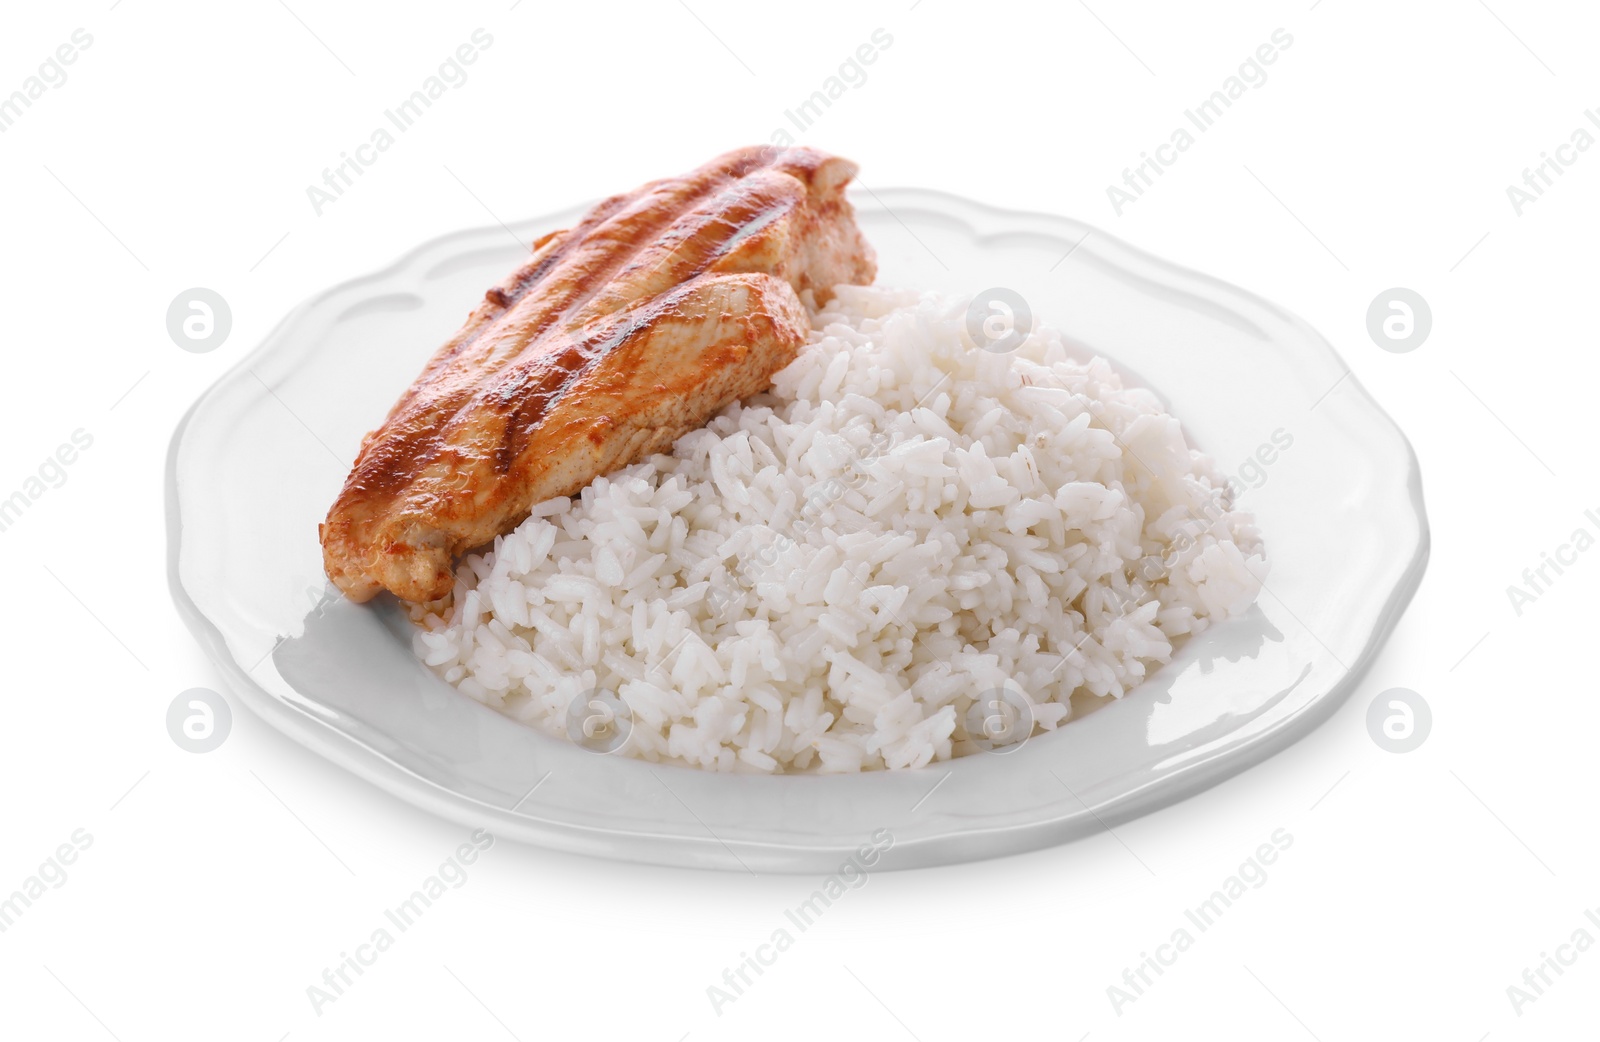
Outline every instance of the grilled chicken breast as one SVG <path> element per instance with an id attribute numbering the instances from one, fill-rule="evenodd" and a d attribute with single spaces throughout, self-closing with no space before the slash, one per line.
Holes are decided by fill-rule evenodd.
<path id="1" fill-rule="evenodd" d="M 538 239 L 529 262 L 493 289 L 393 407 L 384 424 L 364 439 L 356 463 L 320 531 L 327 575 L 351 599 L 364 602 L 384 588 L 409 601 L 435 600 L 451 592 L 453 557 L 514 528 L 537 502 L 577 492 L 594 478 L 663 450 L 730 402 L 768 388 L 772 374 L 792 360 L 811 328 L 799 293 L 809 290 L 820 305 L 840 283 L 870 284 L 876 273 L 875 254 L 860 234 L 843 191 L 857 169 L 853 163 L 806 148 L 749 148 L 729 153 L 682 177 L 657 181 L 597 204 L 576 227 Z"/>

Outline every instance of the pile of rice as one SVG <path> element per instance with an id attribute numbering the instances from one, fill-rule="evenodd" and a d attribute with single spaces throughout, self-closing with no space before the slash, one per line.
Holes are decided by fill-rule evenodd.
<path id="1" fill-rule="evenodd" d="M 595 481 L 578 496 L 545 502 L 488 553 L 463 560 L 448 615 L 421 615 L 415 652 L 459 691 L 549 734 L 638 757 L 725 771 L 851 771 L 916 767 L 987 748 L 1007 749 L 1085 709 L 1126 692 L 1171 655 L 1175 641 L 1248 608 L 1267 572 L 1258 534 L 1210 460 L 1187 446 L 1180 425 L 1148 390 L 1127 388 L 1105 360 L 1075 361 L 1056 332 L 1037 327 L 1014 352 L 978 349 L 964 332 L 969 298 L 845 286 L 815 320 L 810 343 L 765 394 L 728 408 L 665 454 Z"/>

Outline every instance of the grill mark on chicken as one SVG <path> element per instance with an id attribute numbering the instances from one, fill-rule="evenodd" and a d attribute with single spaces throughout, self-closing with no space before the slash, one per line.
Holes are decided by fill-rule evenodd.
<path id="1" fill-rule="evenodd" d="M 618 218 L 631 197 L 620 194 L 603 201 L 590 211 L 574 230 L 548 233 L 533 244 L 534 251 L 560 236 L 558 246 L 542 257 L 537 257 L 509 278 L 510 293 L 503 286 L 491 287 L 485 297 L 497 310 L 470 318 L 467 327 L 429 367 L 445 368 L 479 344 L 483 335 L 538 288 L 547 275 L 558 268 L 584 240 L 585 236 Z M 605 284 L 603 272 L 588 282 L 575 285 L 572 291 L 584 294 L 585 302 Z M 562 319 L 562 313 L 552 313 L 545 324 L 533 331 L 535 339 Z M 633 252 L 644 247 L 650 229 L 647 225 L 631 243 Z M 399 404 L 403 404 L 423 388 L 420 380 Z M 694 196 L 696 202 L 715 186 L 707 185 Z"/>
<path id="2" fill-rule="evenodd" d="M 526 448 L 529 440 L 536 432 L 538 425 L 585 369 L 599 363 L 610 349 L 620 346 L 636 328 L 630 324 L 624 326 L 621 335 L 595 347 L 590 345 L 574 346 L 564 349 L 545 371 L 530 381 L 531 385 L 519 394 L 505 393 L 499 397 L 509 408 L 506 420 L 507 435 L 496 449 L 496 465 L 501 472 L 509 471 L 514 461 Z"/>
<path id="3" fill-rule="evenodd" d="M 837 282 L 870 283 L 876 265 L 842 194 L 855 166 L 809 149 L 747 149 L 728 154 L 683 177 L 657 181 L 598 203 L 572 230 L 550 233 L 534 243 L 534 258 L 485 294 L 479 306 L 395 404 L 383 426 L 365 437 L 353 471 L 321 530 L 328 574 L 352 599 L 365 600 L 384 587 L 409 600 L 429 600 L 449 593 L 451 556 L 515 527 L 534 502 L 575 492 L 594 477 L 664 448 L 733 399 L 762 390 L 802 344 L 809 321 L 795 294 L 810 289 L 824 303 Z"/>

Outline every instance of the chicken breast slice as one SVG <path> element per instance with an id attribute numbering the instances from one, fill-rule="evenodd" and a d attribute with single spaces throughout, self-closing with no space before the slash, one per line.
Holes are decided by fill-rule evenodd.
<path id="1" fill-rule="evenodd" d="M 870 283 L 877 267 L 843 194 L 855 165 L 808 149 L 747 149 L 728 154 L 684 177 L 655 182 L 598 204 L 576 228 L 540 239 L 530 262 L 496 287 L 399 400 L 383 426 L 366 437 L 350 477 L 320 530 L 327 574 L 352 600 L 365 601 L 384 589 L 412 602 L 437 599 L 451 591 L 455 556 L 515 527 L 535 502 L 575 493 L 592 479 L 666 448 L 731 401 L 762 391 L 805 341 L 810 325 L 798 292 L 809 291 L 820 303 L 838 282 Z"/>

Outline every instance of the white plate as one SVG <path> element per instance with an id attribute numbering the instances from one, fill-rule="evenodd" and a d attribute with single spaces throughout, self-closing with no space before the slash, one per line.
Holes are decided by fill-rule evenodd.
<path id="1" fill-rule="evenodd" d="M 522 243 L 573 222 L 584 207 L 525 223 L 460 232 L 424 245 L 384 272 L 338 286 L 293 311 L 262 345 L 195 403 L 173 438 L 167 474 L 171 585 L 180 611 L 241 700 L 280 730 L 402 798 L 451 819 L 552 848 L 636 861 L 742 870 L 828 872 L 884 828 L 894 839 L 884 867 L 915 867 L 1012 853 L 1075 839 L 1192 794 L 1288 746 L 1326 717 L 1349 692 L 1415 590 L 1425 566 L 1428 539 L 1416 460 L 1404 436 L 1358 385 L 1326 342 L 1293 315 L 1228 285 L 1160 261 L 1073 220 L 991 208 L 927 190 L 858 193 L 859 220 L 880 254 L 880 284 L 974 292 L 997 285 L 1021 292 L 1037 315 L 1161 393 L 1194 441 L 1234 475 L 1280 430 L 1292 440 L 1241 498 L 1259 519 L 1273 571 L 1255 609 L 1183 646 L 1173 661 L 1127 697 L 1003 755 L 980 755 L 915 771 L 839 776 L 721 775 L 598 754 L 535 732 L 455 692 L 412 658 L 406 620 L 394 604 L 350 605 L 323 579 L 316 527 L 340 488 L 359 442 L 484 292 L 528 255 Z"/>

